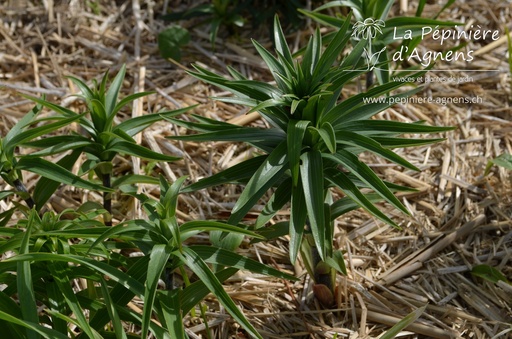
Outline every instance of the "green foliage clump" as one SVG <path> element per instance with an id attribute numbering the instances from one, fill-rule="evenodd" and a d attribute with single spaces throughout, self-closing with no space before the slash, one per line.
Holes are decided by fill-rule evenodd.
<path id="1" fill-rule="evenodd" d="M 247 106 L 260 113 L 270 127 L 266 129 L 238 126 L 194 115 L 195 123 L 172 118 L 167 120 L 199 133 L 171 138 L 183 140 L 244 142 L 259 149 L 256 156 L 190 186 L 184 191 L 191 191 L 232 182 L 242 182 L 246 186 L 232 210 L 228 222 L 234 225 L 240 222 L 246 213 L 270 190 L 274 192 L 255 224 L 255 229 L 262 227 L 289 202 L 291 213 L 290 222 L 278 224 L 275 234 L 290 235 L 290 261 L 294 263 L 301 248 L 306 248 L 304 257 L 310 272 L 319 285 L 324 285 L 332 292 L 333 271 L 326 267 L 345 272 L 342 253 L 333 249 L 333 221 L 343 213 L 361 207 L 375 217 L 393 226 L 398 226 L 375 205 L 375 201 L 384 201 L 405 213 L 409 213 L 393 193 L 407 188 L 383 180 L 366 164 L 357 157 L 363 151 L 372 153 L 405 168 L 418 171 L 417 167 L 395 153 L 391 149 L 437 142 L 442 139 L 422 139 L 400 138 L 404 134 L 433 133 L 446 131 L 452 128 L 428 126 L 422 123 L 405 123 L 370 119 L 376 114 L 393 105 L 396 100 L 418 92 L 420 87 L 394 94 L 390 93 L 402 87 L 405 83 L 391 81 L 340 101 L 343 87 L 351 80 L 368 71 L 362 54 L 370 38 L 362 38 L 343 59 L 338 59 L 349 42 L 351 26 L 349 17 L 323 49 L 323 39 L 318 29 L 313 34 L 301 56 L 293 56 L 289 49 L 278 19 L 276 15 L 274 30 L 276 57 L 254 40 L 253 44 L 275 78 L 275 85 L 248 79 L 234 69 L 228 68 L 231 78 L 218 75 L 197 65 L 191 75 L 233 93 L 233 97 L 215 98 L 222 101 Z M 222 236 L 214 235 L 213 242 L 228 249 L 235 249 L 242 239 L 237 235 Z M 344 197 L 336 201 L 333 191 L 343 192 Z M 369 99 L 385 96 L 386 100 L 370 103 Z M 420 72 L 409 76 L 414 79 L 424 73 Z"/>
<path id="2" fill-rule="evenodd" d="M 63 338 L 80 333 L 90 338 L 133 338 L 134 334 L 127 331 L 127 324 L 141 328 L 143 338 L 150 333 L 157 338 L 186 338 L 182 317 L 189 312 L 210 293 L 214 294 L 229 313 L 254 337 L 261 338 L 220 284 L 241 269 L 292 280 L 297 278 L 232 252 L 212 246 L 184 245 L 188 239 L 202 232 L 217 231 L 264 239 L 261 235 L 237 226 L 215 221 L 189 221 L 180 225 L 176 216 L 178 197 L 186 176 L 170 184 L 162 177 L 128 174 L 114 179 L 116 156 L 128 156 L 157 161 L 174 161 L 180 158 L 154 152 L 137 143 L 133 137 L 154 123 L 184 113 L 192 107 L 140 116 L 116 124 L 117 113 L 134 100 L 146 96 L 149 92 L 137 93 L 118 99 L 126 71 L 124 64 L 109 86 L 107 71 L 99 83 L 89 86 L 79 78 L 69 77 L 82 91 L 80 97 L 87 106 L 85 113 L 78 113 L 41 98 L 24 96 L 37 103 L 36 107 L 17 123 L 0 141 L 0 175 L 14 189 L 0 192 L 0 198 L 6 199 L 18 194 L 26 202 L 26 206 L 18 203 L 0 215 L 0 254 L 9 256 L 0 263 L 0 275 L 5 286 L 0 293 L 0 324 L 8 338 Z M 103 206 L 93 201 L 84 202 L 77 210 L 67 209 L 59 213 L 51 212 L 47 203 L 61 184 L 73 185 L 78 188 L 103 193 Z M 112 193 L 130 195 L 141 202 L 148 218 L 127 220 L 112 226 Z M 161 195 L 158 200 L 136 193 L 138 184 L 157 184 Z M 23 184 L 22 169 L 41 175 L 33 192 L 29 192 Z M 68 127 L 77 122 L 84 133 L 58 134 L 59 128 Z M 134 297 L 144 301 L 144 309 L 140 314 L 128 306 Z M 54 112 L 51 118 L 36 119 L 44 106 Z M 185 286 L 174 286 L 172 278 L 178 271 L 185 281 Z M 8 225 L 16 211 L 23 215 L 14 225 Z M 191 271 L 200 279 L 190 283 L 187 273 Z M 19 148 L 37 149 L 29 154 L 19 153 Z M 63 156 L 55 163 L 44 158 L 57 155 Z M 79 167 L 79 176 L 70 172 L 76 163 Z M 131 250 L 142 254 L 134 257 L 127 255 Z M 75 332 L 71 334 L 70 325 L 77 326 Z M 159 281 L 163 281 L 165 287 L 158 289 Z M 214 272 L 209 265 L 222 268 Z M 82 179 L 87 174 L 90 180 Z"/>
<path id="3" fill-rule="evenodd" d="M 0 293 L 0 323 L 6 336 L 14 338 L 65 338 L 78 335 L 91 338 L 136 338 L 126 328 L 135 326 L 146 338 L 150 333 L 157 338 L 187 338 L 182 318 L 211 292 L 244 329 L 253 337 L 262 338 L 222 287 L 223 282 L 241 269 L 285 279 L 296 280 L 293 276 L 237 254 L 236 250 L 245 236 L 259 242 L 288 234 L 292 264 L 301 255 L 315 283 L 314 291 L 325 307 L 333 304 L 333 283 L 336 272 L 346 274 L 343 252 L 333 248 L 334 219 L 360 207 L 376 218 L 394 227 L 399 226 L 377 207 L 376 202 L 384 202 L 407 214 L 407 209 L 394 194 L 409 188 L 383 180 L 358 155 L 368 152 L 408 169 L 418 171 L 417 167 L 392 150 L 443 141 L 439 138 L 419 139 L 403 136 L 444 132 L 452 128 L 429 126 L 422 122 L 406 123 L 373 119 L 376 115 L 400 100 L 419 92 L 419 88 L 381 76 L 378 84 L 350 97 L 343 95 L 345 86 L 361 75 L 372 74 L 365 56 L 377 44 L 374 35 L 364 31 L 365 27 L 352 23 L 350 15 L 335 22 L 316 12 L 308 12 L 309 16 L 338 26 L 336 31 L 323 37 L 318 28 L 300 53 L 291 53 L 278 17 L 274 18 L 274 54 L 254 40 L 254 46 L 273 76 L 275 84 L 249 79 L 232 67 L 227 78 L 196 65 L 190 74 L 208 83 L 233 93 L 232 97 L 215 98 L 228 103 L 243 105 L 259 113 L 268 124 L 268 128 L 244 127 L 195 115 L 186 120 L 176 118 L 192 107 L 140 116 L 118 123 L 119 113 L 135 100 L 147 96 L 148 91 L 119 98 L 126 71 L 123 65 L 110 84 L 108 73 L 90 86 L 76 77 L 69 77 L 80 90 L 86 109 L 82 114 L 40 98 L 25 96 L 37 105 L 0 140 L 0 175 L 13 189 L 0 192 L 1 200 L 17 195 L 25 201 L 0 214 L 0 253 L 8 257 L 0 262 L 0 276 L 5 287 Z M 257 149 L 254 156 L 221 172 L 187 186 L 183 176 L 172 183 L 152 173 L 115 176 L 115 157 L 128 156 L 159 162 L 173 162 L 180 158 L 154 152 L 136 142 L 135 136 L 153 124 L 164 120 L 197 132 L 172 139 L 204 142 L 221 141 L 246 143 Z M 227 222 L 195 220 L 181 223 L 176 215 L 179 195 L 226 183 L 245 184 Z M 75 210 L 53 211 L 48 203 L 61 184 L 103 193 L 103 203 L 87 202 Z M 214 43 L 220 25 L 243 23 L 230 1 L 213 1 L 182 16 L 211 15 L 211 39 Z M 124 220 L 115 226 L 112 222 L 112 198 L 114 194 L 123 194 L 139 201 L 145 213 L 145 218 Z M 392 2 L 340 1 L 340 5 L 353 7 L 356 20 L 365 20 L 369 14 L 384 21 Z M 187 32 L 177 26 L 161 33 L 159 45 L 164 57 L 179 58 L 177 48 L 188 42 Z M 242 219 L 269 190 L 272 194 L 252 227 L 241 225 Z M 386 334 L 391 337 L 419 317 L 424 307 L 408 316 Z M 30 171 L 40 176 L 32 193 L 24 186 L 22 171 Z M 267 227 L 268 222 L 287 205 L 291 209 L 290 219 Z M 209 232 L 212 246 L 192 245 L 190 238 L 202 232 Z M 158 185 L 158 198 L 136 192 L 139 184 Z M 128 306 L 134 297 L 143 300 L 144 308 L 139 312 Z M 58 133 L 72 123 L 78 124 L 80 132 Z M 501 280 L 497 274 L 476 270 L 475 275 Z M 55 113 L 47 118 L 37 118 L 44 107 Z M 178 273 L 184 281 L 183 286 L 174 286 L 173 277 Z M 402 27 L 403 21 L 388 19 L 389 27 Z M 425 71 L 405 72 L 412 79 L 422 76 Z M 415 24 L 434 24 L 438 21 L 423 19 Z M 9 226 L 15 212 L 23 216 Z M 20 153 L 19 148 L 31 149 L 32 153 Z M 56 163 L 46 159 L 59 156 Z M 127 255 L 131 251 L 139 252 L 137 256 Z M 190 282 L 190 271 L 197 279 Z M 333 2 L 322 8 L 334 7 Z M 355 40 L 354 31 L 361 33 Z M 387 58 L 379 63 L 388 65 Z"/>

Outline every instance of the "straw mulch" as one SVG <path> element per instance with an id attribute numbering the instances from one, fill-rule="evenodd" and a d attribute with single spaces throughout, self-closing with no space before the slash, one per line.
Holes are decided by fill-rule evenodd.
<path id="1" fill-rule="evenodd" d="M 495 167 L 489 176 L 482 177 L 487 161 L 505 152 L 512 153 L 511 139 L 510 76 L 508 69 L 506 40 L 467 41 L 467 48 L 474 50 L 474 62 L 440 62 L 431 77 L 471 77 L 462 83 L 430 81 L 418 97 L 481 97 L 478 103 L 419 104 L 411 103 L 396 105 L 377 118 L 404 121 L 424 120 L 433 125 L 457 126 L 456 130 L 445 134 L 446 141 L 435 145 L 407 149 L 399 153 L 422 169 L 420 173 L 405 171 L 382 160 L 363 155 L 384 178 L 416 188 L 417 192 L 399 196 L 413 216 L 403 216 L 385 205 L 380 206 L 402 226 L 396 231 L 358 210 L 336 220 L 336 247 L 346 251 L 348 276 L 337 276 L 337 309 L 323 309 L 313 297 L 311 281 L 300 261 L 294 267 L 288 262 L 287 239 L 241 247 L 241 253 L 297 275 L 301 281 L 294 283 L 243 272 L 226 282 L 226 289 L 265 338 L 375 338 L 417 307 L 429 305 L 420 320 L 400 334 L 400 338 L 512 338 L 512 288 L 504 283 L 494 284 L 469 274 L 472 267 L 481 263 L 493 266 L 511 279 L 512 229 L 511 173 Z M 2 136 L 32 106 L 16 92 L 45 96 L 50 100 L 78 110 L 81 104 L 73 95 L 79 92 L 64 76 L 73 75 L 88 81 L 98 79 L 108 68 L 114 75 L 123 62 L 129 66 L 123 92 L 156 91 L 153 95 L 135 103 L 123 118 L 196 104 L 195 113 L 236 123 L 264 126 L 257 114 L 246 114 L 247 109 L 210 101 L 209 96 L 225 94 L 196 80 L 185 73 L 191 62 L 197 61 L 222 74 L 228 64 L 254 78 L 271 79 L 248 39 L 252 37 L 270 47 L 267 27 L 240 30 L 236 37 L 228 37 L 222 29 L 213 53 L 206 33 L 208 26 L 190 27 L 192 37 L 179 66 L 159 57 L 156 36 L 167 25 L 157 18 L 167 8 L 185 7 L 195 1 L 102 1 L 98 7 L 85 5 L 85 1 L 10 1 L 0 4 L 0 129 Z M 182 156 L 183 160 L 170 164 L 158 164 L 156 168 L 170 180 L 187 174 L 192 182 L 232 165 L 253 151 L 243 145 L 223 143 L 173 143 L 164 137 L 185 132 L 168 124 L 160 124 L 141 134 L 141 141 L 153 150 Z M 500 36 L 505 37 L 504 26 L 512 21 L 510 1 L 457 2 L 441 18 L 500 31 Z M 239 186 L 216 188 L 181 198 L 180 216 L 183 220 L 224 218 L 240 192 Z M 245 338 L 244 333 L 214 299 L 208 297 L 208 324 L 214 338 Z M 50 202 L 56 210 L 79 206 L 82 201 L 99 197 L 78 194 L 73 188 L 65 187 Z M 140 217 L 138 205 L 120 196 L 115 207 L 117 219 Z M 206 338 L 202 320 L 188 315 L 184 319 L 190 338 Z M 119 174 L 128 171 L 143 172 L 146 164 L 118 158 Z M 295 48 L 302 45 L 312 31 L 313 24 L 289 36 Z M 392 13 L 414 15 L 416 1 L 400 1 Z M 443 1 L 429 1 L 424 16 L 434 16 Z M 421 44 L 422 48 L 440 49 L 439 43 L 428 39 Z M 154 187 L 143 187 L 146 193 L 159 194 Z M 355 93 L 359 88 L 347 88 L 346 95 Z M 29 188 L 36 178 L 26 175 Z M 10 202 L 2 201 L 0 207 L 3 211 Z M 287 218 L 285 210 L 279 217 Z"/>

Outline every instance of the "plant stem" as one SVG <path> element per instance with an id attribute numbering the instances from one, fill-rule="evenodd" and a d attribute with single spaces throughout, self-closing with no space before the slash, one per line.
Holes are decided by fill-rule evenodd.
<path id="1" fill-rule="evenodd" d="M 112 193 L 110 192 L 103 192 L 103 206 L 104 208 L 107 212 L 104 219 L 105 226 L 112 226 Z M 103 182 L 103 186 L 107 188 L 111 188 L 111 174 L 103 174 L 102 177 Z"/>
<path id="2" fill-rule="evenodd" d="M 20 180 L 21 179 L 14 179 L 13 184 L 13 185 L 18 192 L 22 192 L 27 194 L 29 196 L 25 198 L 23 198 L 26 203 L 31 210 L 35 205 L 35 203 L 34 201 L 28 192 L 25 186 Z"/>
<path id="3" fill-rule="evenodd" d="M 314 244 L 311 248 L 311 255 L 313 260 L 314 274 L 314 280 L 316 284 L 321 284 L 327 286 L 332 293 L 333 291 L 333 287 L 331 273 L 331 268 L 321 260 L 317 247 Z"/>
<path id="4" fill-rule="evenodd" d="M 373 84 L 374 80 L 374 72 L 375 71 L 371 70 L 366 74 L 366 90 L 368 91 Z"/>
<path id="5" fill-rule="evenodd" d="M 314 282 L 313 291 L 315 296 L 323 306 L 328 308 L 334 305 L 334 269 L 322 260 L 318 250 L 311 234 L 306 234 L 304 241 L 308 252 L 304 258 L 309 273 L 312 277 Z M 305 227 L 309 228 L 309 224 Z"/>

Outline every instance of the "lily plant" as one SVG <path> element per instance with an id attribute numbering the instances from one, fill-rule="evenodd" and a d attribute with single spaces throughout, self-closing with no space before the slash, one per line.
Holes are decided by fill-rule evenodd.
<path id="1" fill-rule="evenodd" d="M 14 125 L 5 136 L 0 138 L 0 175 L 5 182 L 10 185 L 13 189 L 0 192 L 0 200 L 15 194 L 19 195 L 25 202 L 29 209 L 33 208 L 38 202 L 44 200 L 46 196 L 51 196 L 60 184 L 62 183 L 86 189 L 105 191 L 110 191 L 101 185 L 89 182 L 75 175 L 69 171 L 68 162 L 73 155 L 66 156 L 55 163 L 42 158 L 35 158 L 18 151 L 21 147 L 37 138 L 56 131 L 61 128 L 66 126 L 81 118 L 84 114 L 78 114 L 66 117 L 38 118 L 42 109 L 42 105 L 37 105 Z M 28 192 L 23 179 L 23 171 L 28 171 L 40 175 L 35 187 L 33 194 Z M 0 214 L 0 225 L 5 225 L 17 208 L 27 209 L 19 204 Z M 48 185 L 49 181 L 57 184 Z"/>
<path id="2" fill-rule="evenodd" d="M 51 135 L 38 140 L 25 142 L 23 146 L 41 149 L 30 154 L 31 160 L 71 151 L 71 155 L 66 159 L 66 167 L 71 168 L 83 153 L 87 156 L 87 160 L 81 164 L 79 175 L 95 173 L 103 187 L 107 188 L 103 196 L 103 207 L 107 212 L 105 218 L 105 223 L 111 226 L 112 200 L 112 189 L 118 189 L 128 185 L 144 183 L 153 184 L 158 184 L 158 179 L 150 176 L 131 174 L 113 180 L 113 159 L 120 154 L 149 160 L 170 162 L 179 159 L 179 157 L 167 155 L 153 151 L 135 142 L 134 136 L 158 121 L 184 113 L 192 107 L 150 114 L 128 119 L 116 125 L 115 119 L 122 109 L 134 100 L 147 96 L 152 92 L 133 93 L 120 100 L 119 96 L 126 72 L 126 68 L 124 64 L 108 87 L 108 72 L 106 72 L 99 83 L 93 81 L 93 86 L 89 86 L 83 81 L 75 77 L 68 77 L 81 90 L 82 94 L 78 95 L 86 104 L 86 112 L 81 114 L 43 99 L 24 95 L 24 96 L 40 105 L 48 108 L 69 120 L 76 120 L 84 133 L 73 132 L 67 135 Z M 48 199 L 54 191 L 47 191 L 39 194 L 35 203 L 39 210 Z M 55 181 L 47 184 L 59 185 Z"/>
<path id="3" fill-rule="evenodd" d="M 277 17 L 274 23 L 275 56 L 254 40 L 254 46 L 272 73 L 275 84 L 248 79 L 233 68 L 228 68 L 230 77 L 222 76 L 196 65 L 192 75 L 208 83 L 233 93 L 233 97 L 219 97 L 214 99 L 229 103 L 244 105 L 259 113 L 270 127 L 266 128 L 244 127 L 195 115 L 193 123 L 172 118 L 167 120 L 199 133 L 170 137 L 174 139 L 206 142 L 217 141 L 241 142 L 256 147 L 255 156 L 187 187 L 183 191 L 188 192 L 226 183 L 243 183 L 245 186 L 231 212 L 228 223 L 236 225 L 270 189 L 273 193 L 254 225 L 255 231 L 261 231 L 270 219 L 288 203 L 291 211 L 289 222 L 277 223 L 272 231 L 274 235 L 289 235 L 290 259 L 294 264 L 302 246 L 306 249 L 304 258 L 318 290 L 327 290 L 330 294 L 323 303 L 332 304 L 334 269 L 345 273 L 342 251 L 333 249 L 333 221 L 342 214 L 360 207 L 379 220 L 397 228 L 396 223 L 375 205 L 375 201 L 384 201 L 404 213 L 410 213 L 393 193 L 407 188 L 381 179 L 358 155 L 362 152 L 369 152 L 405 168 L 418 171 L 417 167 L 395 153 L 392 149 L 438 142 L 443 139 L 424 139 L 400 138 L 400 134 L 434 133 L 446 131 L 452 128 L 428 126 L 421 122 L 411 123 L 376 120 L 371 117 L 393 105 L 399 98 L 408 97 L 422 89 L 418 88 L 392 93 L 404 86 L 403 82 L 389 82 L 375 87 L 366 92 L 347 97 L 342 95 L 342 90 L 351 80 L 367 71 L 363 58 L 363 52 L 369 41 L 364 37 L 341 59 L 342 52 L 346 50 L 351 39 L 351 24 L 348 18 L 325 46 L 319 29 L 312 35 L 301 57 L 292 55 Z M 231 249 L 240 244 L 240 238 L 235 235 L 218 234 L 213 237 L 214 243 Z M 372 103 L 367 100 L 380 97 L 388 98 Z M 421 71 L 410 76 L 421 76 Z"/>

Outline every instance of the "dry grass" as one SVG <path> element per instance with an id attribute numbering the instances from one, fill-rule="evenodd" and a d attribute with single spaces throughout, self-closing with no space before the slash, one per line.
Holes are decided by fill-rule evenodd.
<path id="1" fill-rule="evenodd" d="M 417 307 L 428 304 L 427 310 L 419 322 L 401 334 L 400 338 L 511 338 L 512 296 L 510 285 L 488 283 L 469 274 L 473 265 L 484 263 L 495 267 L 512 279 L 512 206 L 510 173 L 496 167 L 486 179 L 482 177 L 487 160 L 506 152 L 512 153 L 511 140 L 510 76 L 506 59 L 506 39 L 493 43 L 489 41 L 468 41 L 468 48 L 475 50 L 475 60 L 469 64 L 453 62 L 441 64 L 430 76 L 449 77 L 471 77 L 472 81 L 458 84 L 431 82 L 419 97 L 481 97 L 483 102 L 468 104 L 409 104 L 397 105 L 381 114 L 378 118 L 405 121 L 426 120 L 429 124 L 457 126 L 456 130 L 445 134 L 446 142 L 402 151 L 405 157 L 422 169 L 421 173 L 404 171 L 381 160 L 368 157 L 368 161 L 387 179 L 414 187 L 419 191 L 399 197 L 412 213 L 412 217 L 401 216 L 386 206 L 381 207 L 401 224 L 402 230 L 393 230 L 359 210 L 336 220 L 336 247 L 346 250 L 349 275 L 337 277 L 337 309 L 323 310 L 312 296 L 312 283 L 300 262 L 293 267 L 288 262 L 287 239 L 241 248 L 246 255 L 297 274 L 302 279 L 296 284 L 243 273 L 226 282 L 226 288 L 265 338 L 335 338 L 374 338 Z M 46 94 L 49 99 L 79 109 L 79 102 L 70 95 L 78 92 L 64 76 L 73 74 L 88 81 L 99 77 L 108 67 L 113 74 L 124 61 L 128 66 L 125 93 L 148 90 L 157 92 L 143 101 L 138 100 L 124 118 L 198 103 L 195 113 L 240 124 L 263 125 L 257 114 L 245 115 L 245 109 L 212 102 L 207 96 L 223 94 L 189 77 L 184 71 L 192 61 L 198 61 L 221 73 L 228 63 L 253 78 L 270 78 L 247 38 L 252 37 L 270 46 L 265 27 L 258 34 L 248 30 L 236 38 L 217 39 L 217 52 L 212 53 L 204 27 L 194 30 L 182 64 L 176 65 L 160 58 L 155 35 L 166 26 L 157 17 L 165 9 L 188 1 L 104 1 L 96 13 L 82 1 L 25 1 L 10 0 L 0 5 L 0 131 L 2 135 L 31 107 L 15 93 Z M 246 156 L 250 149 L 240 145 L 223 143 L 199 144 L 170 143 L 164 136 L 185 131 L 162 123 L 141 136 L 142 141 L 156 151 L 182 155 L 184 160 L 171 164 L 158 164 L 157 168 L 170 180 L 186 174 L 194 181 L 231 165 Z M 442 17 L 503 32 L 506 24 L 512 21 L 511 2 L 478 0 L 457 3 Z M 236 199 L 239 188 L 232 186 L 205 191 L 181 200 L 180 218 L 222 218 Z M 213 299 L 207 299 L 209 326 L 215 338 L 245 338 L 243 334 Z M 79 194 L 71 188 L 62 188 L 51 202 L 55 209 L 77 206 L 85 199 L 96 198 Z M 115 207 L 118 220 L 139 215 L 138 205 L 122 197 Z M 205 338 L 203 321 L 188 314 L 184 320 L 191 338 Z M 143 171 L 146 165 L 119 158 L 119 171 Z M 407 10 L 406 15 L 414 15 L 416 1 L 401 1 L 394 11 Z M 307 26 L 303 31 L 292 34 L 291 39 L 298 47 L 311 32 Z M 441 6 L 431 3 L 426 9 L 427 15 L 436 13 Z M 440 47 L 435 41 L 424 41 L 423 46 L 435 49 Z M 6 208 L 9 202 L 0 202 L 0 210 Z M 477 71 L 454 71 L 468 68 Z M 346 95 L 358 89 L 347 89 Z M 151 193 L 155 188 L 145 187 Z"/>

